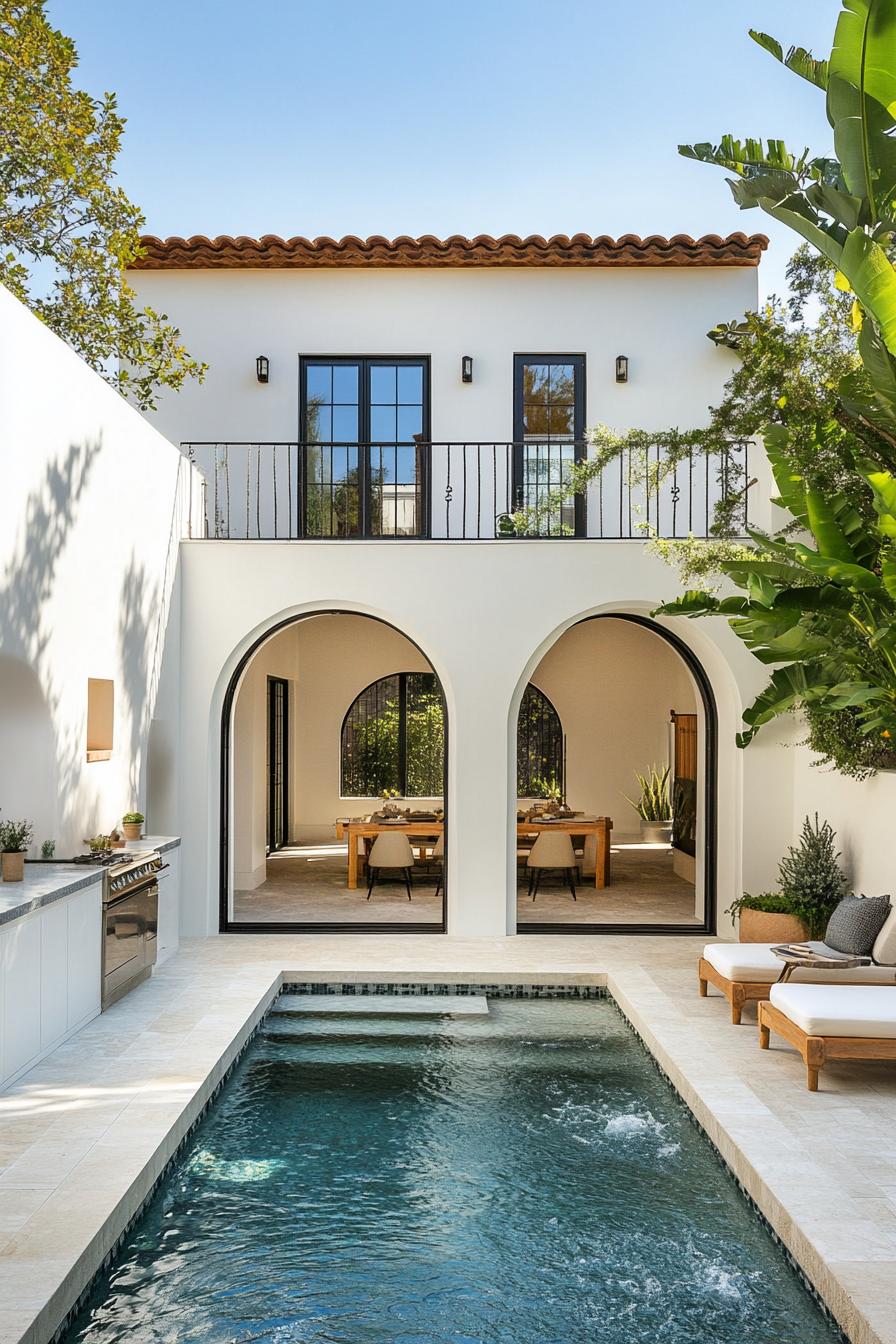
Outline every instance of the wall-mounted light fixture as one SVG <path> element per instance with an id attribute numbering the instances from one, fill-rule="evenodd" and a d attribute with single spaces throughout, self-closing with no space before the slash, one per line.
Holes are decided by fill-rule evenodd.
<path id="1" fill-rule="evenodd" d="M 617 383 L 627 383 L 629 363 L 628 357 L 624 355 L 617 355 L 615 362 L 615 379 Z"/>
<path id="2" fill-rule="evenodd" d="M 465 354 L 462 358 L 462 382 L 467 383 L 472 383 L 473 379 L 473 357 Z"/>
<path id="3" fill-rule="evenodd" d="M 259 355 L 256 359 L 256 374 L 258 383 L 267 384 L 269 381 L 269 358 L 265 355 Z"/>

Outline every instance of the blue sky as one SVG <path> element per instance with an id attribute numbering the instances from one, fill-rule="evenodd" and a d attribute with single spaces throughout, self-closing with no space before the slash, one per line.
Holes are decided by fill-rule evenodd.
<path id="1" fill-rule="evenodd" d="M 151 7 L 124 6 L 117 0 L 50 1 L 50 17 L 77 41 L 81 84 L 94 92 L 114 88 L 128 123 L 120 166 L 121 184 L 142 207 L 152 233 L 332 234 L 639 233 L 762 231 L 774 238 L 762 290 L 780 288 L 793 237 L 757 211 L 738 212 L 720 171 L 679 159 L 676 144 L 732 133 L 780 136 L 797 148 L 828 149 L 830 137 L 822 95 L 782 68 L 746 37 L 750 25 L 827 56 L 839 7 L 838 0 L 684 0 L 569 0 L 562 5 L 543 0 L 454 0 L 450 3 L 256 1 L 155 0 Z"/>

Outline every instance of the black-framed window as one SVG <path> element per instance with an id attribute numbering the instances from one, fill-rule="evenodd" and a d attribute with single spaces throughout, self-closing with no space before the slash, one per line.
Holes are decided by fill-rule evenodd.
<path id="1" fill-rule="evenodd" d="M 344 718 L 341 735 L 341 794 L 345 797 L 376 797 L 388 789 L 406 797 L 440 797 L 444 786 L 444 705 L 438 680 L 433 673 L 403 672 L 381 678 L 369 686 L 356 697 Z"/>
<path id="2" fill-rule="evenodd" d="M 358 695 L 346 713 L 341 730 L 341 796 L 375 798 L 388 789 L 404 797 L 437 797 L 442 795 L 444 776 L 444 705 L 438 681 L 433 673 L 397 673 L 378 679 Z M 517 744 L 517 797 L 548 797 L 555 789 L 564 790 L 564 739 L 559 715 L 546 695 L 530 683 L 524 692 L 519 710 Z"/>
<path id="3" fill-rule="evenodd" d="M 288 747 L 289 723 L 288 681 L 279 677 L 269 676 L 267 680 L 267 785 L 266 818 L 267 852 L 272 853 L 288 844 Z"/>
<path id="4" fill-rule="evenodd" d="M 304 444 L 301 480 L 304 495 L 303 522 L 305 536 L 332 537 L 425 537 L 428 528 L 427 491 L 430 425 L 429 358 L 424 356 L 390 357 L 331 357 L 303 356 L 300 361 L 300 437 Z"/>
<path id="5" fill-rule="evenodd" d="M 514 483 L 517 507 L 529 513 L 532 533 L 550 536 L 585 535 L 585 505 L 583 496 L 564 491 L 572 465 L 585 457 L 585 355 L 517 354 L 514 358 Z"/>
<path id="6" fill-rule="evenodd" d="M 565 795 L 565 760 L 563 731 L 559 715 L 548 697 L 530 682 L 524 691 L 519 709 L 517 735 L 517 797 L 522 798 L 548 797 L 557 791 Z"/>

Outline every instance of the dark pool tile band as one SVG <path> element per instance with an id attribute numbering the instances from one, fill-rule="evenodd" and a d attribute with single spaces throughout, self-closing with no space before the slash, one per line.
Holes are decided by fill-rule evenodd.
<path id="1" fill-rule="evenodd" d="M 417 997 L 422 996 L 482 996 L 498 999 L 600 999 L 608 997 L 606 987 L 599 985 L 539 984 L 528 983 L 520 984 L 419 983 L 363 982 L 284 982 L 282 992 L 299 995 L 380 995 Z"/>

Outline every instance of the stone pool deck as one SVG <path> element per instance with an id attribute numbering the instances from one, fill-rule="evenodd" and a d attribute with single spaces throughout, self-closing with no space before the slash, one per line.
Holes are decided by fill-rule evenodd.
<path id="1" fill-rule="evenodd" d="M 469 941 L 436 936 L 233 936 L 188 942 L 153 978 L 65 1043 L 0 1098 L 0 1344 L 46 1344 L 114 1245 L 284 980 L 486 983 L 606 984 L 741 1181 L 824 1298 L 853 1344 L 896 1344 L 896 1069 L 886 1064 L 834 1064 L 823 1070 L 819 1094 L 809 1094 L 800 1058 L 775 1037 L 767 1054 L 758 1050 L 754 1009 L 740 1029 L 731 1026 L 722 998 L 698 999 L 695 972 L 703 938 L 535 936 Z"/>

